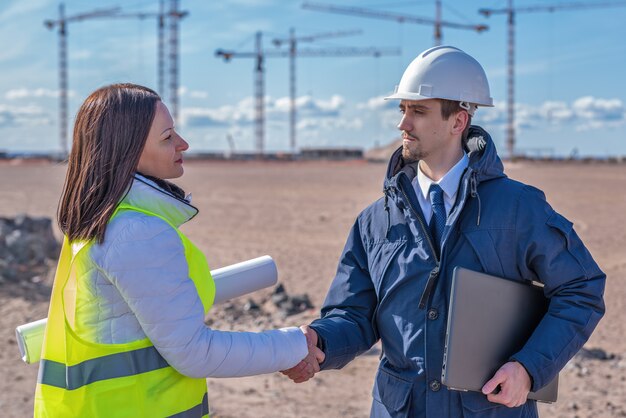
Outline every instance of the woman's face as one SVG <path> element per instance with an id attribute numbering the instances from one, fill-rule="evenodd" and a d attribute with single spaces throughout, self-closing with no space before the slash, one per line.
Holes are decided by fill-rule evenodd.
<path id="1" fill-rule="evenodd" d="M 182 153 L 189 148 L 188 143 L 175 132 L 173 120 L 166 106 L 160 100 L 156 105 L 156 113 L 138 164 L 137 171 L 143 174 L 163 179 L 169 179 L 181 177 L 184 171 L 183 166 L 183 158 Z"/>

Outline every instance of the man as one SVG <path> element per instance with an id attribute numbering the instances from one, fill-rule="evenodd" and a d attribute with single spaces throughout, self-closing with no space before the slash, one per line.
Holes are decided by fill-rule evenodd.
<path id="1" fill-rule="evenodd" d="M 490 136 L 480 127 L 469 125 L 476 106 L 493 106 L 485 71 L 475 59 L 455 47 L 441 46 L 424 51 L 408 66 L 392 99 L 400 100 L 403 146 L 392 155 L 384 185 L 384 196 L 360 213 L 351 231 L 319 318 L 306 328 L 309 344 L 321 348 L 326 355 L 320 369 L 339 369 L 381 339 L 382 354 L 373 390 L 371 417 L 537 417 L 536 403 L 526 397 L 551 381 L 588 338 L 604 313 L 603 293 L 605 276 L 572 228 L 572 224 L 549 206 L 542 191 L 507 178 Z M 545 295 L 550 298 L 549 310 L 524 347 L 496 372 L 483 388 L 483 393 L 453 391 L 440 384 L 452 270 L 458 266 L 520 281 L 533 280 L 543 282 Z M 284 373 L 298 383 L 312 376 L 303 363 Z M 315 362 L 313 353 L 307 361 Z"/>

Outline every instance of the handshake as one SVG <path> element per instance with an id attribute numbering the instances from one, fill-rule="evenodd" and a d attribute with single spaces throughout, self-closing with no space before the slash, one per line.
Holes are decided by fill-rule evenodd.
<path id="1" fill-rule="evenodd" d="M 325 356 L 324 352 L 317 347 L 318 337 L 317 333 L 311 328 L 305 325 L 300 327 L 306 338 L 308 349 L 308 355 L 295 366 L 289 369 L 280 372 L 288 377 L 296 383 L 302 383 L 312 378 L 316 373 L 320 371 L 320 363 L 324 362 Z"/>

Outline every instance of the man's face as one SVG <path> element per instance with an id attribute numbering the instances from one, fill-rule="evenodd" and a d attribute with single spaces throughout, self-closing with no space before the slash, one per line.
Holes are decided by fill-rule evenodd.
<path id="1" fill-rule="evenodd" d="M 442 155 L 443 151 L 454 144 L 452 140 L 451 129 L 454 123 L 454 118 L 450 117 L 448 120 L 444 120 L 441 115 L 441 103 L 437 98 L 417 101 L 407 100 L 401 100 L 399 107 L 403 116 L 397 128 L 402 131 L 403 145 L 402 155 L 406 162 L 414 162 L 420 160 L 428 160 L 429 158 L 437 158 Z"/>

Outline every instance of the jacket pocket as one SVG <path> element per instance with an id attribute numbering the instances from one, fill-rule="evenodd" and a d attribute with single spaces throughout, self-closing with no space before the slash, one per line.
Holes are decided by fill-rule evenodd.
<path id="1" fill-rule="evenodd" d="M 406 247 L 406 240 L 401 241 L 389 242 L 382 242 L 374 244 L 368 251 L 368 267 L 378 296 L 380 296 L 380 292 L 384 279 L 388 275 L 390 267 L 393 269 L 392 262 L 397 261 L 397 255 L 401 249 Z"/>
<path id="2" fill-rule="evenodd" d="M 510 408 L 500 404 L 494 403 L 489 401 L 486 396 L 481 393 L 471 392 L 459 392 L 463 409 L 463 417 L 466 418 L 478 417 L 483 418 L 536 418 L 538 415 L 535 401 L 530 400 L 520 407 L 514 408 Z"/>
<path id="3" fill-rule="evenodd" d="M 468 231 L 464 233 L 467 240 L 471 246 L 485 273 L 501 277 L 504 277 L 504 271 L 497 250 L 488 230 L 476 230 L 474 231 Z"/>
<path id="4" fill-rule="evenodd" d="M 410 382 L 393 375 L 381 368 L 379 368 L 376 376 L 372 393 L 373 398 L 384 405 L 391 412 L 399 412 L 404 410 L 408 411 L 408 406 L 410 403 L 413 384 Z"/>
<path id="5" fill-rule="evenodd" d="M 596 263 L 588 263 L 592 256 L 590 255 L 573 228 L 573 223 L 568 220 L 564 217 L 556 212 L 554 211 L 545 224 L 555 229 L 560 233 L 564 240 L 566 248 L 570 255 L 577 261 L 580 268 L 587 278 L 602 273 Z"/>

